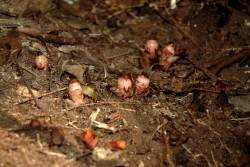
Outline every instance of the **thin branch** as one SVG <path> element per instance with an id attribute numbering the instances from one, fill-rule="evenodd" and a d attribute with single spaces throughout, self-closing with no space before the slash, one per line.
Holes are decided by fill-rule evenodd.
<path id="1" fill-rule="evenodd" d="M 218 167 L 217 163 L 214 156 L 213 151 L 211 149 L 211 154 L 213 161 L 215 165 L 215 167 Z"/>
<path id="2" fill-rule="evenodd" d="M 166 161 L 169 165 L 171 167 L 176 167 L 176 166 L 173 160 L 172 159 L 170 148 L 169 139 L 167 135 L 167 133 L 164 129 L 163 131 L 163 135 L 165 143 L 166 149 Z"/>
<path id="3" fill-rule="evenodd" d="M 97 103 L 93 103 L 80 105 L 71 107 L 72 108 L 66 109 L 68 110 L 64 112 L 66 112 L 74 109 L 81 108 L 87 106 L 97 105 L 108 104 L 136 104 L 138 103 L 128 102 L 99 102 Z"/>
<path id="4" fill-rule="evenodd" d="M 164 16 L 159 10 L 155 10 L 158 15 L 163 19 L 169 23 L 180 31 L 190 39 L 197 48 L 204 52 L 205 51 L 194 39 L 191 35 L 180 26 L 179 25 L 170 15 Z"/>
<path id="5" fill-rule="evenodd" d="M 132 53 L 134 51 L 129 50 L 131 51 L 124 52 L 120 54 L 114 56 L 106 57 L 105 58 L 107 59 L 119 57 L 124 55 Z"/>
<path id="6" fill-rule="evenodd" d="M 227 57 L 223 57 L 215 60 L 212 60 L 203 64 L 203 65 L 205 68 L 209 68 L 216 65 L 216 64 L 220 64 L 221 63 L 227 59 L 229 58 L 229 56 L 225 56 Z"/>
<path id="7" fill-rule="evenodd" d="M 250 117 L 245 117 L 247 118 L 237 118 L 229 119 L 232 121 L 239 121 L 246 120 L 250 120 Z"/>
<path id="8" fill-rule="evenodd" d="M 26 81 L 26 80 L 23 74 L 23 70 L 19 65 L 17 61 L 15 61 L 18 68 L 20 72 L 21 77 L 29 91 L 30 95 L 31 93 L 32 98 L 34 101 L 37 107 L 40 108 L 40 106 L 38 105 L 36 97 L 35 98 L 34 94 L 29 85 Z"/>
<path id="9" fill-rule="evenodd" d="M 19 63 L 19 67 L 20 67 L 26 71 L 32 74 L 38 78 L 40 78 L 40 76 L 39 76 L 30 70 L 23 66 L 22 67 Z"/>
<path id="10" fill-rule="evenodd" d="M 88 152 L 82 154 L 82 155 L 72 158 L 68 160 L 67 160 L 60 165 L 60 166 L 64 166 L 70 163 L 75 161 L 80 160 L 80 159 L 92 154 L 92 151 L 88 151 Z"/>
<path id="11" fill-rule="evenodd" d="M 229 57 L 224 57 L 223 61 L 219 61 L 219 62 L 216 67 L 212 70 L 215 75 L 223 68 L 236 62 L 245 57 L 246 57 L 250 56 L 250 50 L 248 49 L 249 50 L 245 50 L 239 53 L 234 55 L 234 56 L 227 58 Z"/>
<path id="12" fill-rule="evenodd" d="M 56 156 L 62 158 L 66 158 L 67 156 L 63 154 L 49 151 L 43 150 L 37 150 L 38 152 L 49 155 L 54 156 Z"/>
<path id="13" fill-rule="evenodd" d="M 189 88 L 185 91 L 187 92 L 194 91 L 196 90 L 208 92 L 219 93 L 222 91 L 218 90 L 211 90 L 203 88 Z"/>
<path id="14" fill-rule="evenodd" d="M 62 91 L 67 89 L 67 87 L 63 87 L 65 88 L 61 88 L 48 93 L 46 93 L 42 95 L 35 97 L 34 98 L 36 99 L 49 95 L 57 92 Z M 15 105 L 18 105 L 24 103 L 33 99 L 33 98 L 29 98 L 29 99 L 22 101 L 18 103 L 13 104 Z"/>
<path id="15" fill-rule="evenodd" d="M 214 85 L 221 79 L 213 74 L 215 73 L 213 73 L 209 70 L 203 66 L 202 67 L 201 63 L 200 63 L 192 56 L 190 55 L 186 57 L 195 67 L 199 69 L 210 78 L 211 78 L 212 84 Z"/>

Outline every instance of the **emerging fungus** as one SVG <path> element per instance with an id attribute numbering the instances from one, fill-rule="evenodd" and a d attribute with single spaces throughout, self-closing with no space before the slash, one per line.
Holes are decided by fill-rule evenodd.
<path id="1" fill-rule="evenodd" d="M 118 86 L 117 84 L 118 89 L 125 92 L 129 92 L 132 86 L 132 83 L 130 79 L 127 75 L 123 75 L 122 77 L 118 78 Z"/>
<path id="2" fill-rule="evenodd" d="M 68 87 L 68 92 L 70 100 L 76 105 L 78 105 L 82 104 L 86 102 L 86 98 L 84 94 L 83 95 L 83 91 L 81 85 L 75 80 L 77 79 L 71 79 Z"/>
<path id="3" fill-rule="evenodd" d="M 141 93 L 146 91 L 148 89 L 150 81 L 149 77 L 145 74 L 141 74 L 137 76 L 135 84 L 136 88 L 136 93 L 134 94 L 138 95 L 141 94 Z"/>
<path id="4" fill-rule="evenodd" d="M 146 42 L 144 46 L 144 48 L 140 47 L 140 51 L 142 56 L 143 56 L 143 58 L 140 62 L 141 66 L 143 67 L 147 67 L 151 65 L 154 61 L 156 59 L 159 48 L 159 45 L 155 37 L 151 36 Z"/>
<path id="5" fill-rule="evenodd" d="M 54 127 L 56 128 L 53 128 L 50 134 L 51 136 L 51 140 L 52 144 L 56 145 L 60 145 L 63 144 L 65 136 L 65 135 L 62 129 L 58 127 Z"/>
<path id="6" fill-rule="evenodd" d="M 172 64 L 181 57 L 177 56 L 175 56 L 174 44 L 171 42 L 169 42 L 165 47 L 163 50 L 163 51 L 159 58 L 159 63 L 158 65 L 159 69 L 164 71 L 167 72 Z"/>
<path id="7" fill-rule="evenodd" d="M 35 68 L 39 70 L 43 70 L 48 71 L 49 69 L 48 60 L 46 56 L 40 52 L 38 52 L 35 58 Z"/>
<path id="8" fill-rule="evenodd" d="M 33 118 L 30 122 L 29 126 L 33 128 L 36 128 L 41 127 L 41 123 L 36 117 L 34 120 Z"/>
<path id="9" fill-rule="evenodd" d="M 111 92 L 112 91 L 118 96 L 123 98 L 124 99 L 128 97 L 131 97 L 133 94 L 132 82 L 130 78 L 126 75 L 122 75 L 122 76 L 118 78 L 117 85 L 117 87 L 115 88 L 111 88 Z"/>

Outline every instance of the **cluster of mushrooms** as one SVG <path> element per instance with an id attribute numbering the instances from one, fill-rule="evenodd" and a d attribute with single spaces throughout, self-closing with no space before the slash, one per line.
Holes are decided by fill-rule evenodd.
<path id="1" fill-rule="evenodd" d="M 150 80 L 148 76 L 145 74 L 141 74 L 137 76 L 135 83 L 135 88 L 134 90 L 132 82 L 128 75 L 125 75 L 125 74 L 118 78 L 117 85 L 117 87 L 112 87 L 110 90 L 115 93 L 115 94 L 123 99 L 130 97 L 134 95 L 137 96 L 142 95 L 142 93 L 146 93 L 148 89 Z"/>
<path id="2" fill-rule="evenodd" d="M 185 56 L 188 54 L 186 49 L 179 49 L 175 50 L 174 47 L 174 43 L 170 42 L 166 45 L 161 53 L 160 53 L 159 49 L 159 45 L 155 37 L 150 37 L 145 43 L 144 47 L 140 47 L 140 52 L 142 56 L 142 59 L 140 60 L 140 64 L 142 68 L 146 68 L 151 66 L 155 64 L 158 60 L 158 69 L 167 72 L 172 64 L 180 58 L 180 57 Z M 113 87 L 112 86 L 111 91 L 115 93 L 115 94 L 123 99 L 130 97 L 133 95 L 137 96 L 148 91 L 150 80 L 147 74 L 141 74 L 137 76 L 135 83 L 135 89 L 133 89 L 132 83 L 130 78 L 126 75 L 122 75 L 122 76 L 118 78 L 117 85 L 117 87 Z"/>
<path id="3" fill-rule="evenodd" d="M 155 37 L 151 37 L 146 41 L 144 46 L 139 48 L 142 58 L 140 61 L 141 68 L 146 68 L 156 64 L 157 61 L 158 65 L 158 69 L 167 72 L 172 64 L 179 59 L 179 58 L 188 54 L 186 49 L 179 49 L 175 50 L 173 42 L 169 42 L 160 53 L 159 49 L 159 45 Z M 134 95 L 139 96 L 143 94 L 147 94 L 150 81 L 149 77 L 144 73 L 138 75 L 135 81 L 135 87 L 133 87 L 132 81 L 128 75 L 124 74 L 118 78 L 117 82 L 117 86 L 111 88 L 110 90 L 123 99 L 131 97 Z M 71 79 L 69 83 L 68 90 L 69 98 L 71 99 L 67 101 L 74 105 L 80 105 L 86 103 L 86 98 L 83 93 L 81 85 L 77 81 L 76 79 Z M 44 70 L 48 71 L 49 69 L 48 61 L 45 55 L 39 52 L 36 56 L 35 61 L 35 67 L 39 70 Z"/>
<path id="4" fill-rule="evenodd" d="M 158 69 L 163 71 L 168 72 L 169 69 L 171 65 L 175 62 L 181 57 L 187 56 L 188 54 L 187 50 L 185 49 L 179 49 L 175 50 L 174 48 L 174 44 L 171 42 L 168 43 L 160 53 L 159 49 L 159 45 L 155 37 L 152 36 L 146 41 L 144 47 L 140 47 L 140 52 L 143 58 L 140 62 L 141 67 L 143 68 L 148 67 L 152 65 L 156 62 L 158 61 Z"/>

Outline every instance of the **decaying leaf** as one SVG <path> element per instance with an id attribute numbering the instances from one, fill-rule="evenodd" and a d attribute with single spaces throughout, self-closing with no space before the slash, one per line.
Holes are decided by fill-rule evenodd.
<path id="1" fill-rule="evenodd" d="M 94 26 L 90 25 L 90 23 L 84 22 L 86 21 L 76 19 L 74 18 L 68 17 L 64 17 L 63 21 L 70 26 L 76 29 L 87 29 L 91 32 L 93 33 L 94 31 Z"/>
<path id="2" fill-rule="evenodd" d="M 73 50 L 70 52 L 74 55 L 78 55 L 78 53 L 80 57 L 81 55 L 82 59 L 83 57 L 85 61 L 92 65 L 96 67 L 102 67 L 99 69 L 103 68 L 104 72 L 104 77 L 105 79 L 107 74 L 106 70 L 108 69 L 105 63 L 103 63 L 103 61 L 98 58 L 94 56 L 89 52 L 87 48 L 79 48 L 74 50 Z"/>
<path id="3" fill-rule="evenodd" d="M 33 28 L 22 27 L 18 27 L 17 30 L 19 33 L 26 34 L 34 37 L 38 37 L 40 35 L 41 31 L 37 29 Z"/>
<path id="4" fill-rule="evenodd" d="M 10 54 L 10 50 L 8 49 L 3 39 L 1 37 L 0 42 L 0 66 L 4 65 L 6 61 L 7 61 Z"/>
<path id="5" fill-rule="evenodd" d="M 83 93 L 88 96 L 93 98 L 94 99 L 98 101 L 101 100 L 101 97 L 91 88 L 87 86 L 82 86 Z"/>
<path id="6" fill-rule="evenodd" d="M 17 21 L 12 20 L 8 19 L 0 19 L 0 26 L 2 27 L 9 28 L 13 28 L 18 26 L 18 25 Z"/>
<path id="7" fill-rule="evenodd" d="M 27 87 L 22 85 L 18 85 L 17 88 L 16 93 L 20 96 L 26 97 L 30 98 L 31 97 L 31 93 L 30 95 L 29 91 Z M 32 90 L 32 91 L 35 97 L 39 96 L 39 92 L 33 89 Z"/>
<path id="8" fill-rule="evenodd" d="M 69 60 L 67 60 L 63 62 L 61 66 L 61 71 L 60 75 L 61 77 L 62 73 L 66 71 L 67 72 L 75 76 L 80 83 L 83 83 L 83 76 L 85 69 L 83 66 L 79 65 L 68 65 Z"/>
<path id="9" fill-rule="evenodd" d="M 91 114 L 86 122 L 86 127 L 88 127 L 89 128 L 96 119 L 96 118 L 100 111 L 100 108 L 97 108 L 97 111 L 93 111 L 92 114 Z"/>
<path id="10" fill-rule="evenodd" d="M 88 14 L 91 9 L 92 5 L 91 7 L 91 1 L 72 1 L 72 3 L 70 3 L 64 0 L 56 0 L 56 5 L 59 10 L 63 13 L 65 14 L 77 16 L 83 18 L 85 18 L 87 14 Z"/>
<path id="11" fill-rule="evenodd" d="M 10 56 L 7 62 L 6 63 L 5 68 L 9 67 L 16 59 L 19 53 L 22 48 L 22 43 L 20 38 L 19 33 L 17 33 L 15 29 L 11 29 L 13 30 L 8 31 L 6 39 L 7 44 L 9 44 L 11 48 L 11 51 Z"/>

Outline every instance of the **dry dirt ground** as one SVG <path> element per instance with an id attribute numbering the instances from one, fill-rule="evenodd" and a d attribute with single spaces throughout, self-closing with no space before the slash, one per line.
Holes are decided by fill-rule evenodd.
<path id="1" fill-rule="evenodd" d="M 1 52 L 0 91 L 0 166 L 16 166 L 21 167 L 34 166 L 38 167 L 51 166 L 94 166 L 102 167 L 121 166 L 142 167 L 154 166 L 223 167 L 250 167 L 250 98 L 249 94 L 250 84 L 249 68 L 250 22 L 250 5 L 247 0 L 181 0 L 175 9 L 169 9 L 170 0 L 142 0 L 138 1 L 126 0 L 87 1 L 83 0 L 2 0 L 0 4 Z M 168 42 L 173 42 L 176 49 L 180 48 L 188 51 L 188 55 L 176 61 L 167 72 L 158 69 L 157 62 L 149 68 L 141 68 L 140 63 L 142 56 L 139 50 L 150 36 L 154 36 L 160 45 L 159 55 Z M 116 86 L 117 79 L 123 74 L 129 75 L 134 85 L 136 76 L 142 72 L 147 73 L 150 78 L 149 92 L 142 95 L 123 99 L 115 95 L 109 88 Z M 89 92 L 86 104 L 75 107 L 67 104 L 68 94 L 67 88 L 71 78 L 76 78 L 82 85 L 95 91 L 96 95 Z M 97 136 L 98 144 L 93 150 L 88 149 L 79 136 L 87 126 Z M 35 57 L 39 50 L 49 59 L 49 71 L 35 69 Z M 65 138 L 62 144 L 56 145 L 52 142 L 50 133 L 56 126 L 63 130 Z M 108 148 L 105 143 L 118 140 L 124 140 L 126 144 L 126 149 L 122 150 Z M 42 126 L 38 128 L 28 126 L 33 118 L 38 118 Z M 88 121 L 91 114 L 99 112 L 92 124 Z M 28 88 L 34 92 L 35 101 L 31 95 Z"/>

